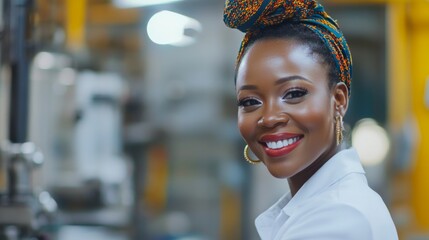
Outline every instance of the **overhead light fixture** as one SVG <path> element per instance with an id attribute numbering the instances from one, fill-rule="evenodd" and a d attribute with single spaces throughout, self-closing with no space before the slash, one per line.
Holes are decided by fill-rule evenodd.
<path id="1" fill-rule="evenodd" d="M 129 8 L 142 7 L 154 5 L 164 4 L 182 1 L 184 0 L 114 0 L 114 2 L 113 2 L 116 7 L 123 8 Z"/>
<path id="2" fill-rule="evenodd" d="M 150 39 L 155 43 L 162 45 L 186 46 L 191 44 L 195 42 L 195 38 L 191 36 L 186 35 L 185 33 L 190 31 L 200 32 L 202 28 L 201 24 L 197 20 L 181 14 L 170 11 L 163 10 L 157 13 L 152 16 L 148 22 L 147 28 L 147 32 Z"/>

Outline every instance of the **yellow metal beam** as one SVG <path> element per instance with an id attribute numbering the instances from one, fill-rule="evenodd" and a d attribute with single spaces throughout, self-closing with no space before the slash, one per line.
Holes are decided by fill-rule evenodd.
<path id="1" fill-rule="evenodd" d="M 421 232 L 425 232 L 429 231 L 429 193 L 429 179 L 427 176 L 429 172 L 429 110 L 424 104 L 424 90 L 426 85 L 429 80 L 429 68 L 427 64 L 429 53 L 429 1 L 423 0 L 409 0 L 402 3 L 394 3 L 391 1 L 386 1 L 388 9 L 388 50 L 389 72 L 389 121 L 394 131 L 403 125 L 408 117 L 412 116 L 415 120 L 417 124 L 417 130 L 418 136 L 413 136 L 417 143 L 414 147 L 414 159 L 409 159 L 412 161 L 411 178 L 411 204 L 415 218 L 412 222 L 418 224 L 414 228 Z"/>
<path id="2" fill-rule="evenodd" d="M 161 145 L 156 145 L 151 147 L 148 151 L 147 161 L 146 166 L 146 174 L 144 191 L 142 196 L 138 197 L 142 201 L 141 206 L 148 206 L 152 214 L 156 213 L 160 213 L 164 211 L 166 207 L 167 201 L 168 181 L 169 171 L 168 155 L 165 146 Z"/>
<path id="3" fill-rule="evenodd" d="M 424 101 L 424 92 L 427 84 L 429 84 L 429 68 L 427 64 L 429 56 L 429 1 L 425 0 L 331 0 L 328 4 L 346 4 L 350 5 L 371 4 L 386 4 L 388 11 L 387 21 L 388 25 L 388 61 L 389 68 L 388 73 L 389 91 L 389 121 L 393 131 L 397 130 L 404 124 L 409 115 L 416 119 L 418 136 L 415 136 L 416 143 L 411 173 L 412 177 L 411 182 L 411 204 L 415 217 L 416 228 L 420 231 L 425 232 L 429 231 L 429 183 L 429 107 L 425 106 Z"/>
<path id="4" fill-rule="evenodd" d="M 412 4 L 409 14 L 411 21 L 410 31 L 411 63 L 411 67 L 412 79 L 411 83 L 412 95 L 412 109 L 418 125 L 419 135 L 419 141 L 417 146 L 415 163 L 413 167 L 413 180 L 412 178 L 413 188 L 412 203 L 417 222 L 423 230 L 429 231 L 429 202 L 429 148 L 429 110 L 424 103 L 424 92 L 426 85 L 429 80 L 429 68 L 427 64 L 429 53 L 429 1 L 420 1 Z"/>
<path id="5" fill-rule="evenodd" d="M 388 79 L 387 89 L 388 95 L 388 114 L 389 128 L 393 136 L 399 136 L 403 131 L 406 124 L 409 124 L 411 112 L 411 97 L 409 55 L 409 31 L 407 23 L 408 19 L 407 14 L 407 4 L 403 3 L 395 3 L 386 5 L 386 22 L 387 34 L 386 38 L 387 44 L 387 61 L 388 67 L 387 71 Z M 393 195 L 390 207 L 393 216 L 398 216 L 398 211 L 405 208 L 411 209 L 410 196 L 410 191 L 405 191 L 410 188 L 410 171 L 402 169 L 395 173 L 392 183 L 393 187 Z M 404 238 L 409 232 L 412 227 L 412 222 L 398 222 L 397 228 L 400 239 Z M 406 161 L 411 159 L 402 159 Z"/>
<path id="6" fill-rule="evenodd" d="M 387 7 L 387 40 L 388 84 L 388 117 L 390 126 L 393 131 L 399 132 L 410 113 L 410 89 L 409 58 L 408 42 L 407 19 L 407 5 L 402 3 L 390 4 Z"/>
<path id="7" fill-rule="evenodd" d="M 66 24 L 67 48 L 74 50 L 78 50 L 84 46 L 85 40 L 85 32 L 86 12 L 86 8 L 87 0 L 66 0 Z"/>
<path id="8" fill-rule="evenodd" d="M 224 186 L 221 188 L 220 197 L 221 205 L 220 203 L 221 209 L 220 234 L 220 239 L 242 239 L 240 229 L 241 224 L 242 224 L 240 216 L 241 216 L 242 204 L 242 200 L 239 193 L 235 191 Z"/>
<path id="9" fill-rule="evenodd" d="M 410 15 L 409 13 L 410 20 L 413 25 L 426 25 L 427 28 L 429 24 L 429 1 L 417 1 L 411 5 L 410 8 Z"/>

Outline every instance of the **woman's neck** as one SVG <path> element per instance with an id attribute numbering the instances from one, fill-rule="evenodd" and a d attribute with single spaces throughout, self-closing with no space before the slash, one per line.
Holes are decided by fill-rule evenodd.
<path id="1" fill-rule="evenodd" d="M 324 153 L 318 158 L 310 165 L 303 170 L 288 179 L 288 182 L 292 197 L 296 194 L 303 185 L 330 159 L 338 152 L 342 150 L 342 149 L 341 145 L 333 147 L 331 149 Z"/>

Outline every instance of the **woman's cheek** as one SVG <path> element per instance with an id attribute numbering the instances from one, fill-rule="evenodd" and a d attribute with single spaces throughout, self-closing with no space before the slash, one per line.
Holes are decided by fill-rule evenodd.
<path id="1" fill-rule="evenodd" d="M 319 129 L 320 130 L 321 125 L 323 125 L 326 120 L 325 121 L 326 115 L 326 110 L 327 110 L 326 106 L 322 106 L 319 104 L 309 104 L 305 106 L 298 108 L 295 115 L 295 118 L 299 125 L 303 127 L 307 130 L 315 130 Z"/>
<path id="2" fill-rule="evenodd" d="M 248 135 L 249 127 L 246 125 L 250 124 L 248 123 L 248 119 L 245 119 L 247 118 L 242 115 L 244 114 L 239 113 L 238 116 L 238 127 L 240 132 L 244 139 L 245 137 L 245 140 Z"/>
<path id="3" fill-rule="evenodd" d="M 257 125 L 257 120 L 258 120 L 256 115 L 251 113 L 239 113 L 238 116 L 238 124 L 239 130 L 243 138 L 247 141 L 251 141 L 254 137 L 256 133 Z"/>

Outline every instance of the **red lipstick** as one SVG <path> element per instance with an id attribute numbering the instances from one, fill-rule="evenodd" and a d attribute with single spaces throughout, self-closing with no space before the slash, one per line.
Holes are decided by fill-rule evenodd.
<path id="1" fill-rule="evenodd" d="M 264 146 L 264 149 L 267 155 L 271 157 L 278 157 L 283 156 L 288 154 L 292 151 L 300 144 L 303 137 L 303 135 L 290 133 L 283 133 L 279 134 L 272 134 L 263 136 L 260 141 Z M 277 141 L 285 142 L 286 139 L 288 142 L 288 144 L 283 144 L 283 146 L 279 148 L 273 148 L 272 146 L 268 147 L 274 142 L 279 142 Z M 291 140 L 292 139 L 292 143 L 289 143 Z"/>

